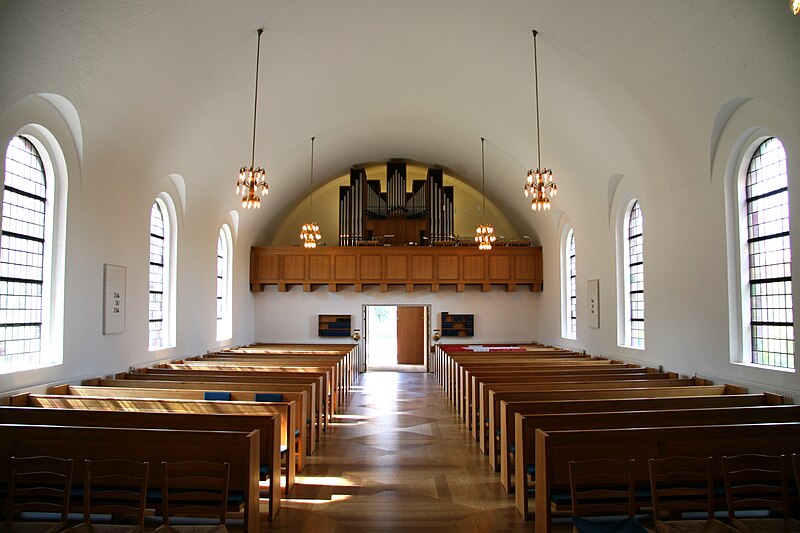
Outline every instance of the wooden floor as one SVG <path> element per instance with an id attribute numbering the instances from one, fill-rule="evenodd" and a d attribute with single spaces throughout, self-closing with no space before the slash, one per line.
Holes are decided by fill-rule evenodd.
<path id="1" fill-rule="evenodd" d="M 513 496 L 502 492 L 497 475 L 489 469 L 486 459 L 470 439 L 464 425 L 457 418 L 431 374 L 422 373 L 369 372 L 363 375 L 331 429 L 322 437 L 320 445 L 303 473 L 298 476 L 293 494 L 285 500 L 275 522 L 261 521 L 264 531 L 295 532 L 409 532 L 479 532 L 532 530 L 532 522 L 525 523 L 515 511 Z"/>

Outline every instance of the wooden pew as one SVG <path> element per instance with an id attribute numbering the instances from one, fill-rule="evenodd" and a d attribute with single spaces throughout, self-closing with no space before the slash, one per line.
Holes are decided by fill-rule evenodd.
<path id="1" fill-rule="evenodd" d="M 309 455 L 314 455 L 318 439 L 317 426 L 315 422 L 315 407 L 313 403 L 313 385 L 293 384 L 277 384 L 273 385 L 264 383 L 209 383 L 194 381 L 141 380 L 131 379 L 109 379 L 100 377 L 82 381 L 84 386 L 103 387 L 108 387 L 170 389 L 212 391 L 224 391 L 249 393 L 251 396 L 256 393 L 263 393 L 284 394 L 287 398 L 298 402 L 301 422 L 305 419 L 307 427 L 307 435 L 306 450 Z M 239 399 L 234 393 L 234 399 Z"/>
<path id="2" fill-rule="evenodd" d="M 536 430 L 535 533 L 548 533 L 551 528 L 551 496 L 554 489 L 569 488 L 568 462 L 602 458 L 619 459 L 634 458 L 634 479 L 644 485 L 648 481 L 647 459 L 674 456 L 713 457 L 717 472 L 721 470 L 720 456 L 752 453 L 774 455 L 790 455 L 800 449 L 800 422 L 719 425 L 609 429 L 549 431 Z"/>
<path id="3" fill-rule="evenodd" d="M 194 413 L 203 413 L 219 415 L 249 414 L 254 415 L 269 415 L 280 414 L 281 447 L 286 449 L 286 492 L 291 491 L 294 485 L 296 458 L 293 443 L 294 433 L 293 429 L 296 406 L 295 402 L 288 402 L 284 405 L 271 405 L 267 403 L 194 400 L 98 397 L 20 393 L 10 397 L 10 406 L 33 407 L 46 407 L 68 409 L 91 409 L 95 410 Z"/>
<path id="4" fill-rule="evenodd" d="M 530 378 L 565 375 L 580 376 L 621 375 L 627 375 L 638 376 L 638 380 L 651 376 L 659 378 L 659 374 L 652 369 L 628 364 L 587 365 L 572 367 L 563 367 L 543 368 L 539 366 L 530 367 L 524 363 L 513 365 L 513 368 L 502 370 L 495 368 L 470 368 L 465 371 L 465 386 L 462 411 L 470 427 L 473 423 L 466 415 L 471 404 L 477 396 L 479 383 L 483 381 L 500 382 L 515 382 L 526 381 Z M 666 373 L 671 377 L 678 377 L 676 374 Z"/>
<path id="5" fill-rule="evenodd" d="M 698 378 L 683 378 L 677 379 L 625 380 L 556 382 L 552 381 L 544 383 L 502 384 L 480 383 L 479 403 L 481 415 L 482 419 L 489 418 L 488 423 L 479 424 L 480 432 L 480 446 L 485 455 L 489 453 L 489 447 L 494 441 L 494 436 L 497 429 L 495 421 L 499 421 L 499 399 L 505 399 L 511 401 L 525 399 L 525 394 L 529 392 L 537 392 L 553 390 L 595 390 L 618 389 L 642 390 L 663 388 L 672 389 L 690 386 L 702 386 L 710 383 Z M 681 391 L 674 392 L 670 395 L 687 395 Z M 497 397 L 498 393 L 504 393 L 502 397 Z"/>
<path id="6" fill-rule="evenodd" d="M 564 367 L 549 369 L 524 370 L 510 374 L 500 374 L 481 372 L 474 372 L 470 374 L 470 386 L 468 390 L 469 394 L 466 399 L 470 403 L 466 406 L 468 425 L 472 429 L 474 440 L 479 440 L 480 429 L 476 424 L 478 420 L 479 408 L 472 411 L 472 403 L 479 407 L 480 389 L 483 383 L 503 384 L 536 383 L 547 383 L 569 381 L 593 381 L 659 379 L 673 379 L 679 377 L 673 373 L 657 373 L 644 371 L 640 368 L 614 365 L 592 366 L 574 368 Z M 488 413 L 484 413 L 482 420 L 486 418 Z M 639 370 L 634 373 L 630 370 Z"/>
<path id="7" fill-rule="evenodd" d="M 118 379 L 155 380 L 170 380 L 193 381 L 208 383 L 227 382 L 250 383 L 313 384 L 315 390 L 316 408 L 322 420 L 321 426 L 317 428 L 322 431 L 326 430 L 330 416 L 322 385 L 324 376 L 320 373 L 305 373 L 261 372 L 222 371 L 216 372 L 208 370 L 182 370 L 159 368 L 141 368 L 132 373 L 121 373 L 113 376 Z"/>
<path id="8" fill-rule="evenodd" d="M 266 477 L 269 482 L 269 488 L 265 491 L 268 501 L 268 519 L 272 520 L 280 508 L 280 415 L 236 415 L 220 417 L 215 415 L 192 413 L 175 413 L 87 410 L 33 407 L 6 407 L 0 407 L 0 424 L 50 425 L 71 426 L 132 428 L 151 429 L 155 428 L 164 429 L 208 431 L 238 431 L 248 433 L 258 429 L 259 435 L 259 468 L 262 473 L 266 470 Z M 52 455 L 58 455 L 58 451 L 54 449 Z M 232 468 L 244 468 L 237 465 Z"/>
<path id="9" fill-rule="evenodd" d="M 172 373 L 176 371 L 202 373 L 206 375 L 212 375 L 228 377 L 245 377 L 248 381 L 254 377 L 267 376 L 274 377 L 281 376 L 281 380 L 293 376 L 310 377 L 314 379 L 321 378 L 320 394 L 323 407 L 324 424 L 323 431 L 327 429 L 327 425 L 332 419 L 335 405 L 334 398 L 330 391 L 330 370 L 323 368 L 299 367 L 258 367 L 247 365 L 241 365 L 220 363 L 214 364 L 195 362 L 183 364 L 165 364 L 155 368 L 140 369 L 139 371 L 152 374 L 161 372 Z"/>
<path id="10" fill-rule="evenodd" d="M 58 395 L 71 395 L 75 396 L 136 399 L 159 399 L 204 400 L 205 390 L 145 388 L 88 386 L 61 385 L 47 389 L 47 394 Z M 287 442 L 287 446 L 295 442 L 295 435 L 299 436 L 298 448 L 295 455 L 297 472 L 302 472 L 305 466 L 306 444 L 306 426 L 302 420 L 302 394 L 297 393 L 293 394 L 286 393 L 283 402 L 255 402 L 265 405 L 272 405 L 284 403 L 295 402 L 299 413 L 294 414 L 294 425 L 291 437 Z M 231 401 L 244 402 L 254 402 L 255 391 L 222 391 L 231 393 Z"/>
<path id="11" fill-rule="evenodd" d="M 523 416 L 529 415 L 591 412 L 589 413 L 631 411 L 711 408 L 756 406 L 763 405 L 782 405 L 788 403 L 784 397 L 772 394 L 740 394 L 725 389 L 726 394 L 712 396 L 693 396 L 663 397 L 590 400 L 527 401 L 511 402 L 501 399 L 500 433 L 500 460 L 501 484 L 507 492 L 511 492 L 511 466 L 516 464 L 512 461 L 509 449 L 512 444 L 516 447 L 515 417 L 518 413 Z M 528 448 L 526 444 L 522 449 Z"/>
<path id="12" fill-rule="evenodd" d="M 123 459 L 150 462 L 149 487 L 161 488 L 164 476 L 161 463 L 183 461 L 188 459 L 230 463 L 230 490 L 241 491 L 244 497 L 244 532 L 257 533 L 260 526 L 258 474 L 259 470 L 259 431 L 241 432 L 98 427 L 2 424 L 0 428 L 0 454 L 6 458 L 13 456 L 53 455 L 74 460 L 74 480 L 83 480 L 84 460 Z M 0 462 L 0 479 L 8 480 L 10 476 L 10 461 L 4 460 Z"/>

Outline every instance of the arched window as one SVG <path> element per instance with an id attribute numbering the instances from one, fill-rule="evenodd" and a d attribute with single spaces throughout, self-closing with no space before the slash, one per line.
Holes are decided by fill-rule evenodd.
<path id="1" fill-rule="evenodd" d="M 224 340 L 232 337 L 232 311 L 231 307 L 232 295 L 232 242 L 230 230 L 227 224 L 223 224 L 219 232 L 217 241 L 216 284 L 216 310 L 217 340 Z"/>
<path id="2" fill-rule="evenodd" d="M 562 321 L 562 337 L 576 340 L 577 334 L 577 328 L 576 287 L 576 249 L 574 232 L 574 228 L 569 228 L 563 243 L 563 276 Z"/>
<path id="3" fill-rule="evenodd" d="M 626 270 L 625 287 L 627 303 L 626 310 L 626 343 L 628 347 L 643 349 L 645 340 L 645 304 L 644 300 L 643 251 L 643 217 L 639 201 L 635 201 L 631 204 L 626 221 Z"/>
<path id="4" fill-rule="evenodd" d="M 2 236 L 0 244 L 0 358 L 2 371 L 7 372 L 36 367 L 52 363 L 42 357 L 46 302 L 49 302 L 49 291 L 47 259 L 50 253 L 48 238 L 51 234 L 47 226 L 47 180 L 42 158 L 33 143 L 25 137 L 17 136 L 11 140 L 6 150 L 2 219 Z"/>
<path id="5" fill-rule="evenodd" d="M 790 216 L 786 154 L 782 143 L 774 137 L 764 141 L 758 146 L 749 162 L 744 187 L 745 199 L 742 214 L 746 221 L 746 254 L 742 254 L 743 278 L 749 303 L 743 302 L 743 309 L 749 309 L 750 363 L 788 369 L 794 369 L 793 306 L 791 272 Z"/>
<path id="6" fill-rule="evenodd" d="M 174 259 L 173 252 L 175 235 L 168 204 L 169 196 L 163 195 L 157 198 L 150 209 L 150 301 L 149 308 L 150 340 L 149 344 L 150 350 L 158 350 L 173 346 L 175 337 L 174 333 L 173 284 Z"/>

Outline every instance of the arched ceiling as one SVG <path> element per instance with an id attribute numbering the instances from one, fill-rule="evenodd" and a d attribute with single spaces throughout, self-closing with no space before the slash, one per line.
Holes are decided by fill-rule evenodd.
<path id="1" fill-rule="evenodd" d="M 798 17 L 790 17 L 786 0 L 609 0 L 511 0 L 499 2 L 441 0 L 381 1 L 359 0 L 212 0 L 137 2 L 4 0 L 0 7 L 0 111 L 29 94 L 44 92 L 62 95 L 74 104 L 83 122 L 87 160 L 116 166 L 119 176 L 154 182 L 174 172 L 186 178 L 190 204 L 226 203 L 225 212 L 238 206 L 233 193 L 236 170 L 250 160 L 256 30 L 263 26 L 256 163 L 266 167 L 271 192 L 258 213 L 243 213 L 242 222 L 261 235 L 307 194 L 308 138 L 316 135 L 315 176 L 322 180 L 338 177 L 354 162 L 400 158 L 442 165 L 478 188 L 481 179 L 480 136 L 487 139 L 486 191 L 522 234 L 555 228 L 559 210 L 574 212 L 607 195 L 609 177 L 621 175 L 644 176 L 683 157 L 700 170 L 707 170 L 710 137 L 717 111 L 730 100 L 755 94 L 785 109 L 797 106 L 783 100 L 786 86 L 800 87 Z M 543 165 L 554 168 L 560 191 L 553 213 L 532 214 L 521 190 L 526 168 L 537 166 L 531 32 L 538 30 Z M 764 59 L 758 52 L 766 47 L 774 52 Z"/>

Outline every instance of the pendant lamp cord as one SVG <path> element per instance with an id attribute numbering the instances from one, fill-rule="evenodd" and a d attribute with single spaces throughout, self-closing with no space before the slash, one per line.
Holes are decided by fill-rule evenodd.
<path id="1" fill-rule="evenodd" d="M 537 165 L 540 170 L 542 168 L 540 150 L 540 128 L 539 105 L 538 73 L 537 46 L 536 39 L 538 34 L 538 30 L 532 30 L 533 37 L 534 59 L 535 89 L 536 122 L 537 150 Z"/>
<path id="2" fill-rule="evenodd" d="M 482 161 L 482 185 L 483 207 L 483 212 L 482 219 L 485 225 L 486 210 L 485 183 L 485 165 L 484 146 L 485 138 L 481 137 L 481 141 L 482 145 L 481 147 Z"/>
<path id="3" fill-rule="evenodd" d="M 251 171 L 254 167 L 254 158 L 256 142 L 256 127 L 257 113 L 258 91 L 259 72 L 260 54 L 260 44 L 261 36 L 263 32 L 263 28 L 259 28 L 257 32 L 258 33 L 257 56 L 255 76 L 254 106 L 253 123 L 252 149 L 251 160 Z"/>
<path id="4" fill-rule="evenodd" d="M 311 186 L 310 201 L 311 221 L 314 222 L 313 211 L 313 182 L 314 160 L 314 145 L 315 137 L 311 137 L 311 163 L 310 180 Z"/>

